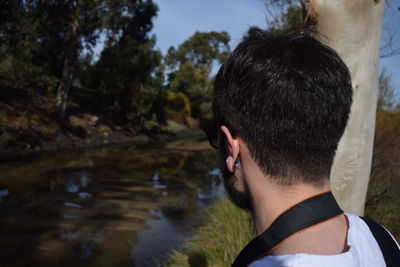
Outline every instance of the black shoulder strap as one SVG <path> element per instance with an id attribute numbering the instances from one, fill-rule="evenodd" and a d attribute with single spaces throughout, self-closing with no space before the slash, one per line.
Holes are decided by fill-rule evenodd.
<path id="1" fill-rule="evenodd" d="M 283 213 L 273 222 L 271 226 L 251 241 L 239 254 L 232 265 L 232 267 L 239 267 L 248 266 L 250 263 L 264 255 L 276 247 L 286 239 L 302 230 L 322 222 L 330 219 L 343 213 L 330 191 L 310 198 L 303 201 L 292 207 Z"/>
<path id="2" fill-rule="evenodd" d="M 372 220 L 364 217 L 359 217 L 367 224 L 369 228 L 376 240 L 381 250 L 385 260 L 387 267 L 400 267 L 400 251 L 399 247 L 396 242 L 386 229 L 379 224 Z"/>

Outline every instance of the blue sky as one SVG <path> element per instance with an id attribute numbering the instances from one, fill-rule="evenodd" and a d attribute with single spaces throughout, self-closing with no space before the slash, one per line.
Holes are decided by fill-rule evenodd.
<path id="1" fill-rule="evenodd" d="M 230 35 L 232 40 L 231 44 L 235 46 L 250 26 L 256 25 L 266 27 L 263 1 L 259 0 L 159 0 L 153 0 L 158 4 L 159 8 L 158 16 L 154 21 L 154 27 L 153 31 L 156 35 L 158 40 L 157 43 L 160 49 L 164 52 L 172 45 L 178 45 L 184 41 L 196 31 L 227 31 Z"/>
<path id="2" fill-rule="evenodd" d="M 153 33 L 157 35 L 157 47 L 165 54 L 167 50 L 170 46 L 177 46 L 188 38 L 196 31 L 227 31 L 231 37 L 231 48 L 235 47 L 250 26 L 258 26 L 262 28 L 266 28 L 266 12 L 263 0 L 153 0 L 159 7 L 158 17 L 154 21 Z M 400 95 L 400 55 L 380 60 L 380 68 L 385 67 L 388 73 L 392 75 L 393 86 L 397 89 L 397 94 Z M 385 13 L 386 26 L 398 36 L 395 41 L 396 47 L 400 47 L 400 13 L 397 9 L 398 7 L 392 2 L 392 10 L 386 6 Z M 397 28 L 392 26 L 397 25 Z"/>

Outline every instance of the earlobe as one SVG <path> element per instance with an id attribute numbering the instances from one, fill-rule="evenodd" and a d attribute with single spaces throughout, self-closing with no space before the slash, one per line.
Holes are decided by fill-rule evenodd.
<path id="1" fill-rule="evenodd" d="M 226 169 L 230 172 L 232 172 L 233 168 L 231 167 L 232 165 L 232 156 L 228 156 L 226 159 Z"/>

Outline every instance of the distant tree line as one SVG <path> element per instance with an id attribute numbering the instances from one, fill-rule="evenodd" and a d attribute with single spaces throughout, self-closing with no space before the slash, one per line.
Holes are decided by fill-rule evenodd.
<path id="1" fill-rule="evenodd" d="M 188 116 L 201 120 L 210 116 L 213 75 L 211 71 L 215 63 L 221 63 L 229 52 L 229 35 L 225 32 L 197 32 L 178 47 L 171 47 L 165 56 L 155 48 L 156 37 L 150 34 L 159 7 L 151 0 L 70 0 L 66 1 L 48 0 L 6 0 L 0 2 L 0 88 L 22 88 L 39 93 L 54 101 L 54 113 L 62 122 L 68 114 L 68 102 L 74 94 L 87 96 L 91 103 L 91 109 L 109 116 L 119 122 L 139 126 L 148 121 L 162 124 L 169 120 L 175 120 L 185 124 Z M 94 54 L 100 47 L 102 48 L 99 55 Z"/>

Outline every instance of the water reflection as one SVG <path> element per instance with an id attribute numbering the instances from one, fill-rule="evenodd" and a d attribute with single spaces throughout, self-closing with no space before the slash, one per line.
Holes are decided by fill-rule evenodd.
<path id="1" fill-rule="evenodd" d="M 151 144 L 151 146 L 134 146 L 73 153 L 60 153 L 30 161 L 10 163 L 0 166 L 0 263 L 9 266 L 24 266 L 30 264 L 36 265 L 69 266 L 76 264 L 87 266 L 151 266 L 161 262 L 166 253 L 178 245 L 182 238 L 196 225 L 200 223 L 205 208 L 221 195 L 222 188 L 214 154 L 204 142 L 182 141 L 168 144 Z"/>

